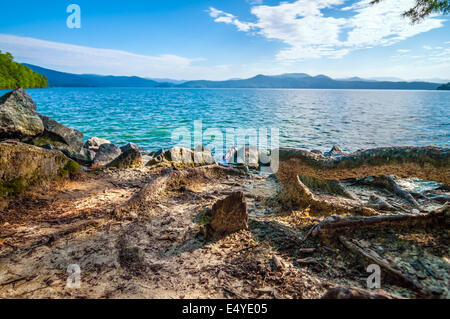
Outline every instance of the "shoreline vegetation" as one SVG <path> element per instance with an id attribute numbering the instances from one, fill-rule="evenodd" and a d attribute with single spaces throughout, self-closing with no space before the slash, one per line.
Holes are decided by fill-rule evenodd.
<path id="1" fill-rule="evenodd" d="M 133 143 L 120 147 L 96 136 L 83 143 L 83 134 L 36 112 L 36 105 L 24 89 L 17 89 L 0 97 L 0 298 L 287 298 L 389 299 L 408 298 L 450 298 L 449 249 L 450 149 L 434 147 L 391 147 L 361 150 L 348 155 L 335 146 L 328 152 L 284 148 L 265 153 L 252 146 L 230 149 L 224 157 L 225 165 L 218 165 L 207 147 L 200 145 L 193 149 L 176 147 L 149 153 Z M 82 272 L 81 289 L 67 289 L 67 266 L 77 264 Z M 367 266 L 375 264 L 381 268 L 381 287 L 369 290 Z M 272 174 L 261 174 L 261 168 L 271 164 L 260 161 L 275 152 L 279 153 L 279 169 Z"/>
<path id="2" fill-rule="evenodd" d="M 28 67 L 19 63 L 15 62 L 13 56 L 9 52 L 3 53 L 0 50 L 0 89 L 14 89 L 19 87 L 32 88 L 46 88 L 48 83 L 46 76 L 33 71 Z"/>

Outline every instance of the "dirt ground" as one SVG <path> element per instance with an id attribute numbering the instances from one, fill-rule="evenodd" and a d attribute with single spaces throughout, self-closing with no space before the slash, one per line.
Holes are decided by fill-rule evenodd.
<path id="1" fill-rule="evenodd" d="M 325 216 L 316 216 L 308 210 L 293 210 L 284 207 L 274 199 L 280 186 L 273 176 L 265 177 L 256 174 L 223 176 L 192 187 L 173 188 L 157 201 L 151 215 L 141 218 L 115 219 L 112 212 L 160 174 L 161 169 L 145 167 L 125 170 L 108 169 L 85 173 L 76 179 L 51 183 L 25 193 L 19 198 L 0 200 L 0 298 L 295 298 L 320 298 L 328 289 L 341 286 L 366 288 L 366 264 L 337 241 L 325 244 L 305 234 L 322 220 Z M 356 231 L 351 238 L 353 243 L 371 250 L 380 258 L 395 265 L 406 276 L 419 282 L 437 298 L 450 298 L 449 229 L 447 224 L 430 229 L 409 229 L 405 231 Z M 216 241 L 206 241 L 201 230 L 200 212 L 238 189 L 246 195 L 249 217 L 249 228 Z M 400 285 L 395 281 L 383 276 L 381 286 L 384 292 L 407 298 L 417 297 L 416 292 Z M 70 274 L 68 267 L 75 264 L 81 269 L 81 288 L 69 288 L 67 284 Z M 362 198 L 367 195 L 355 185 L 353 192 Z M 430 202 L 429 209 L 439 205 Z"/>

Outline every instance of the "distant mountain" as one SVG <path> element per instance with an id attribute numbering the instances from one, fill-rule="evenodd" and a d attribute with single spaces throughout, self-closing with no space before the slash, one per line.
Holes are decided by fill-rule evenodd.
<path id="1" fill-rule="evenodd" d="M 406 82 L 372 81 L 354 78 L 351 80 L 335 80 L 325 75 L 311 76 L 304 74 L 284 74 L 280 76 L 272 76 L 258 75 L 249 79 L 221 81 L 208 81 L 204 80 L 196 81 L 189 81 L 177 86 L 184 88 L 298 88 L 331 89 L 394 89 L 417 90 L 435 90 L 439 85 L 438 83 L 418 82 Z"/>
<path id="2" fill-rule="evenodd" d="M 106 76 L 87 74 L 73 74 L 56 71 L 29 64 L 24 64 L 34 71 L 46 76 L 50 87 L 149 87 L 168 88 L 172 87 L 179 88 L 299 88 L 322 89 L 394 89 L 417 90 L 436 90 L 440 85 L 439 83 L 419 82 L 408 82 L 402 81 L 396 82 L 368 80 L 356 77 L 345 79 L 333 79 L 325 75 L 310 76 L 304 73 L 294 73 L 268 76 L 264 75 L 260 75 L 247 79 L 235 79 L 223 81 L 215 81 L 201 80 L 176 83 L 177 80 L 163 79 L 156 80 L 132 76 Z"/>
<path id="3" fill-rule="evenodd" d="M 86 74 L 74 74 L 61 72 L 52 70 L 29 64 L 22 63 L 26 66 L 36 72 L 46 76 L 48 80 L 48 86 L 51 87 L 155 87 L 162 84 L 161 83 L 151 80 L 133 76 L 132 77 L 124 76 L 106 76 Z"/>
<path id="4" fill-rule="evenodd" d="M 450 90 L 450 82 L 446 84 L 444 84 L 442 85 L 437 88 L 439 90 Z"/>

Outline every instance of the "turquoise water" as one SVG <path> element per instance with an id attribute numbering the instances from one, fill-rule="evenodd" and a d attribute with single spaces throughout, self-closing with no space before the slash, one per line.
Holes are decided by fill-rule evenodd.
<path id="1" fill-rule="evenodd" d="M 172 146 L 171 134 L 175 128 L 185 127 L 192 131 L 194 120 L 202 120 L 204 129 L 213 127 L 222 130 L 229 128 L 279 128 L 280 146 L 327 150 L 335 143 L 346 151 L 382 146 L 417 145 L 435 145 L 450 148 L 450 92 L 432 91 L 329 90 L 269 89 L 163 89 L 141 88 L 55 88 L 27 90 L 38 106 L 38 112 L 51 117 L 64 124 L 82 131 L 87 139 L 94 136 L 105 138 L 120 145 L 131 141 L 149 150 Z"/>

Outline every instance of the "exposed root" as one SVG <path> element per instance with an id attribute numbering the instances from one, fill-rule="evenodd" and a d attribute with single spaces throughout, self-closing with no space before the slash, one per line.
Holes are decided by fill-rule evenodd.
<path id="1" fill-rule="evenodd" d="M 121 205 L 113 211 L 113 216 L 118 219 L 127 218 L 136 218 L 139 216 L 148 216 L 151 211 L 160 198 L 164 196 L 166 192 L 175 189 L 182 187 L 193 186 L 210 181 L 212 179 L 227 175 L 242 175 L 241 171 L 231 168 L 214 165 L 196 168 L 190 168 L 183 170 L 175 170 L 171 168 L 166 168 L 162 170 L 160 175 L 147 184 L 137 193 L 131 197 L 128 201 Z"/>
<path id="2" fill-rule="evenodd" d="M 347 218 L 332 217 L 326 218 L 311 229 L 310 233 L 313 237 L 317 237 L 327 242 L 332 237 L 337 236 L 366 228 L 389 228 L 396 227 L 394 228 L 426 227 L 430 225 L 434 225 L 439 224 L 443 225 L 448 223 L 450 207 L 449 206 L 445 206 L 440 209 L 429 213 L 410 215 L 394 215 L 367 217 L 345 217 Z"/>
<path id="3" fill-rule="evenodd" d="M 359 205 L 341 205 L 317 200 L 314 195 L 305 184 L 312 181 L 329 180 L 336 180 L 374 176 L 382 176 L 383 184 L 399 196 L 405 199 L 420 210 L 420 206 L 410 193 L 404 190 L 390 177 L 386 177 L 387 174 L 394 174 L 401 177 L 414 177 L 441 182 L 448 183 L 450 178 L 450 150 L 434 147 L 391 147 L 389 148 L 381 148 L 359 151 L 351 154 L 334 157 L 325 157 L 304 150 L 286 149 L 279 149 L 279 168 L 276 175 L 281 185 L 279 199 L 285 204 L 302 208 L 309 207 L 323 211 L 330 211 L 327 215 L 336 212 L 357 214 L 364 215 L 374 215 L 378 214 L 372 209 L 363 207 Z M 302 174 L 301 179 L 298 174 Z M 321 186 L 325 186 L 322 181 Z"/>
<path id="4" fill-rule="evenodd" d="M 354 254 L 363 258 L 370 263 L 379 265 L 383 272 L 391 278 L 400 284 L 405 287 L 413 290 L 417 292 L 422 296 L 427 296 L 431 293 L 426 292 L 423 286 L 417 282 L 413 280 L 408 278 L 399 271 L 395 269 L 384 260 L 378 257 L 373 254 L 371 254 L 344 237 L 345 236 L 339 236 L 339 241 L 350 251 Z"/>
<path id="5" fill-rule="evenodd" d="M 392 176 L 388 175 L 384 175 L 380 176 L 374 177 L 364 179 L 358 182 L 368 185 L 374 185 L 379 187 L 383 187 L 403 199 L 407 201 L 417 209 L 421 209 L 421 207 L 414 197 L 407 191 L 398 185 Z"/>

